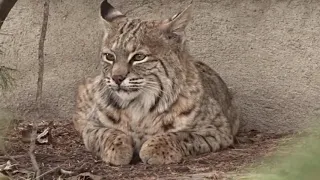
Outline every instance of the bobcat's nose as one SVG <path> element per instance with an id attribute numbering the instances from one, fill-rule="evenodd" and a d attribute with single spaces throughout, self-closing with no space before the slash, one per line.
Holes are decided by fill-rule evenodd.
<path id="1" fill-rule="evenodd" d="M 117 85 L 119 85 L 125 80 L 126 76 L 124 75 L 113 75 L 112 78 Z"/>

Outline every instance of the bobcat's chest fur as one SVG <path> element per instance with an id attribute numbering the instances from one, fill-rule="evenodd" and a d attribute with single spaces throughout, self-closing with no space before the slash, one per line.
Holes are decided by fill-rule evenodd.
<path id="1" fill-rule="evenodd" d="M 183 96 L 179 96 L 175 102 L 165 111 L 161 112 L 157 109 L 150 111 L 151 104 L 147 101 L 153 101 L 151 96 L 147 94 L 139 99 L 138 99 L 133 102 L 125 108 L 121 109 L 116 109 L 111 106 L 107 106 L 106 108 L 96 108 L 97 113 L 101 123 L 105 126 L 114 128 L 119 130 L 132 137 L 135 142 L 135 146 L 139 149 L 142 143 L 146 141 L 150 137 L 159 134 L 169 132 L 173 132 L 178 131 L 182 129 L 186 129 L 190 128 L 193 119 L 195 115 L 196 111 L 190 111 L 195 109 L 193 101 Z"/>

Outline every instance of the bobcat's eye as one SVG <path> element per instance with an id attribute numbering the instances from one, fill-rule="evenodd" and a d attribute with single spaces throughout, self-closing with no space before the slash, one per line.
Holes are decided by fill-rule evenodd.
<path id="1" fill-rule="evenodd" d="M 103 57 L 105 60 L 113 62 L 115 60 L 115 56 L 112 54 L 108 53 L 104 53 L 103 56 Z"/>
<path id="2" fill-rule="evenodd" d="M 146 57 L 146 55 L 142 54 L 135 54 L 132 58 L 133 61 L 141 61 L 145 59 Z"/>

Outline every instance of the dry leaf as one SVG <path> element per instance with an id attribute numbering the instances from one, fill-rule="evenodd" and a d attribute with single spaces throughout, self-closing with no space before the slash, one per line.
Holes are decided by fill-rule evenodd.
<path id="1" fill-rule="evenodd" d="M 29 124 L 26 128 L 21 130 L 21 137 L 22 135 L 21 141 L 25 143 L 30 143 L 31 141 L 32 130 L 32 126 L 30 125 Z"/>
<path id="2" fill-rule="evenodd" d="M 39 126 L 38 130 L 37 131 L 36 144 L 41 144 L 39 145 L 47 144 L 51 144 L 53 143 L 53 139 L 51 133 L 52 128 L 54 127 L 53 122 L 52 120 L 49 124 L 45 125 L 43 125 L 44 127 Z M 21 130 L 21 137 L 22 135 L 21 141 L 25 143 L 29 143 L 31 142 L 33 127 L 32 125 L 28 125 L 26 128 Z"/>
<path id="3" fill-rule="evenodd" d="M 44 129 L 43 132 L 42 132 L 39 134 L 37 134 L 37 141 L 35 141 L 39 144 L 46 144 L 50 141 L 48 140 L 49 134 L 49 130 L 50 128 L 48 127 Z"/>
<path id="4" fill-rule="evenodd" d="M 1 172 L 5 171 L 9 171 L 13 170 L 13 167 L 17 165 L 12 165 L 10 160 L 5 163 L 6 164 L 0 165 L 0 170 Z"/>
<path id="5" fill-rule="evenodd" d="M 11 179 L 5 175 L 9 174 L 12 174 L 13 171 L 17 169 L 16 168 L 15 166 L 18 164 L 11 164 L 11 161 L 10 160 L 8 161 L 4 164 L 0 165 L 0 180 Z"/>

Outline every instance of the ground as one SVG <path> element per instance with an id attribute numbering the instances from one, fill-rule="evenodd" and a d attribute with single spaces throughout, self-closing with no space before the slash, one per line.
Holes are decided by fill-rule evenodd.
<path id="1" fill-rule="evenodd" d="M 34 154 L 41 171 L 43 179 L 58 179 L 58 177 L 69 179 L 166 179 L 223 179 L 226 174 L 240 171 L 242 168 L 260 160 L 262 158 L 269 155 L 276 150 L 278 141 L 285 135 L 269 134 L 263 134 L 256 131 L 251 131 L 244 133 L 240 133 L 237 138 L 237 143 L 232 147 L 218 152 L 205 154 L 200 156 L 186 158 L 182 163 L 169 165 L 145 165 L 139 161 L 132 164 L 118 167 L 108 165 L 103 162 L 86 151 L 81 139 L 70 122 L 56 122 L 50 126 L 48 123 L 38 123 L 38 129 L 40 133 L 45 128 L 51 129 L 48 134 L 50 135 L 49 142 L 42 144 L 36 144 Z M 0 159 L 0 164 L 6 164 L 9 160 L 15 165 L 13 169 L 4 173 L 10 174 L 15 179 L 24 179 L 34 175 L 33 167 L 28 154 L 30 143 L 26 139 L 26 132 L 28 132 L 28 122 L 19 123 L 10 129 L 5 140 L 6 153 L 2 153 Z M 81 178 L 79 174 L 83 175 Z"/>

